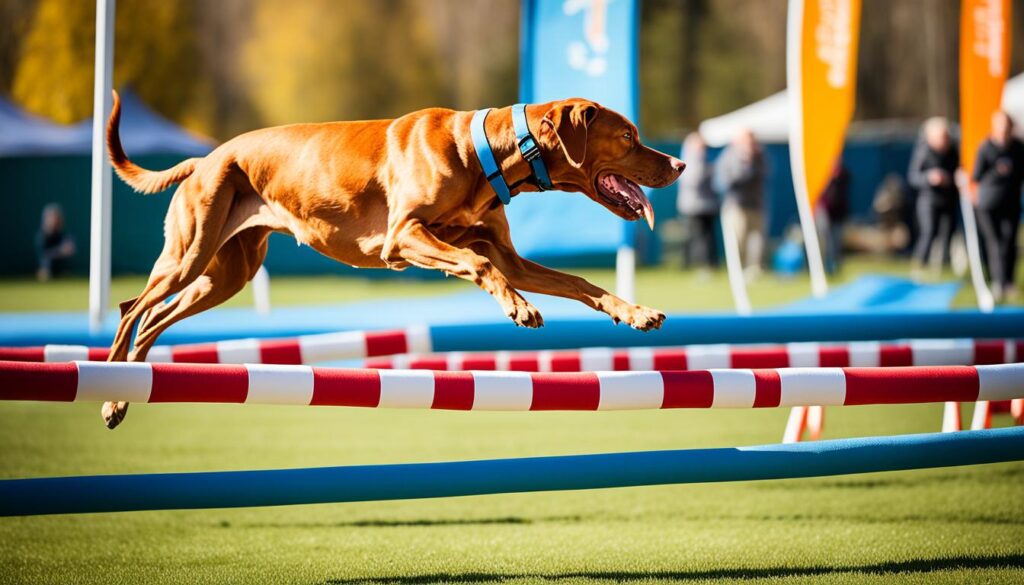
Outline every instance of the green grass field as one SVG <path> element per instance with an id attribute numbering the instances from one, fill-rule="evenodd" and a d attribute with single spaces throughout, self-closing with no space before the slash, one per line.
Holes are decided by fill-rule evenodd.
<path id="1" fill-rule="evenodd" d="M 235 510 L 177 511 L 0 519 L 0 582 L 25 583 L 483 583 L 1024 583 L 1024 463 L 985 466 L 814 479 Z M 626 412 L 612 413 L 473 413 L 220 405 L 135 405 L 116 432 L 104 429 L 95 404 L 0 403 L 0 477 L 238 469 L 443 460 L 777 443 L 787 416 L 784 410 Z M 464 286 L 456 282 L 376 282 L 320 278 L 274 280 L 272 287 L 275 304 L 439 294 Z M 941 405 L 831 408 L 825 432 L 831 437 L 931 432 L 940 426 Z M 642 301 L 667 310 L 729 309 L 729 297 L 723 276 L 705 280 L 665 269 L 641 272 L 638 285 Z M 46 284 L 0 280 L 0 310 L 84 309 L 84 282 L 69 280 Z M 807 281 L 764 278 L 750 290 L 758 307 L 805 297 Z M 859 261 L 847 266 L 849 278 L 865 270 L 899 272 L 901 265 Z M 116 280 L 114 298 L 132 296 L 142 280 Z M 608 285 L 609 271 L 580 271 Z M 967 288 L 956 302 L 968 307 L 973 295 Z M 244 292 L 235 303 L 250 302 Z"/>

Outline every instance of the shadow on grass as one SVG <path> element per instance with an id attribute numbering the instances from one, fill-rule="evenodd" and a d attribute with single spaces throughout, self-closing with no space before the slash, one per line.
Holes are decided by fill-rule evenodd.
<path id="1" fill-rule="evenodd" d="M 565 580 L 587 579 L 613 582 L 648 581 L 693 581 L 723 579 L 780 579 L 842 574 L 883 576 L 910 573 L 924 574 L 941 571 L 981 569 L 1024 569 L 1024 554 L 957 557 L 882 562 L 875 564 L 830 567 L 824 566 L 761 568 L 741 568 L 686 571 L 592 571 L 570 572 L 558 574 L 528 573 L 444 573 L 408 576 L 328 580 L 325 585 L 343 585 L 361 583 L 376 585 L 414 585 L 440 583 L 468 583 L 497 582 L 525 579 L 556 583 Z"/>
<path id="2" fill-rule="evenodd" d="M 1006 481 L 1014 481 L 1024 478 L 1024 464 L 1007 469 L 989 470 L 983 467 L 973 468 L 963 468 L 953 473 L 936 473 L 897 475 L 875 478 L 832 480 L 805 480 L 778 482 L 764 482 L 756 484 L 757 489 L 791 491 L 827 489 L 868 489 L 892 487 L 919 487 L 952 482 L 975 481 L 983 482 Z"/>
<path id="3" fill-rule="evenodd" d="M 864 514 L 843 515 L 839 514 L 773 514 L 758 515 L 684 518 L 682 520 L 733 520 L 763 522 L 836 522 L 868 524 L 939 523 L 947 524 L 952 523 L 991 525 L 995 526 L 1002 525 L 1024 525 L 1024 517 L 984 516 L 977 516 L 958 514 L 935 513 L 926 514 L 910 514 L 886 516 L 887 515 L 872 516 Z"/>
<path id="4" fill-rule="evenodd" d="M 771 522 L 834 522 L 868 524 L 935 523 L 953 523 L 998 526 L 1015 526 L 1024 525 L 1024 517 L 1015 517 L 988 515 L 980 516 L 936 512 L 927 514 L 910 514 L 886 516 L 873 516 L 865 514 L 815 514 L 811 513 L 732 515 L 657 514 L 657 519 L 674 523 Z M 615 516 L 603 515 L 599 517 L 579 515 L 566 515 L 531 518 L 515 516 L 482 518 L 398 519 L 371 519 L 333 522 L 278 522 L 233 524 L 223 519 L 216 525 L 221 528 L 289 529 L 372 528 L 417 528 L 514 525 L 521 526 L 552 524 L 576 524 L 598 518 L 602 523 L 635 521 L 645 516 Z"/>
<path id="5" fill-rule="evenodd" d="M 584 517 L 579 515 L 567 515 L 532 518 L 528 518 L 512 516 L 508 517 L 465 519 L 454 518 L 450 519 L 378 519 L 332 522 L 254 523 L 236 525 L 242 528 L 299 528 L 303 529 L 316 528 L 388 528 L 421 527 L 474 526 L 503 525 L 525 525 L 555 523 L 577 523 L 583 521 Z M 229 528 L 233 525 L 223 520 L 218 526 Z"/>

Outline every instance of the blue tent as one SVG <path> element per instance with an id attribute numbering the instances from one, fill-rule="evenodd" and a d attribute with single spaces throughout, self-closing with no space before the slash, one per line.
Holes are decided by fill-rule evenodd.
<path id="1" fill-rule="evenodd" d="M 28 113 L 7 100 L 0 98 L 0 157 L 63 155 L 91 155 L 92 120 L 87 120 L 71 125 L 61 125 Z M 190 133 L 153 111 L 132 90 L 125 90 L 121 95 L 123 111 L 120 130 L 122 141 L 129 156 L 152 155 L 201 156 L 211 151 L 214 146 L 213 142 Z"/>
<path id="2" fill-rule="evenodd" d="M 70 262 L 70 271 L 83 275 L 88 267 L 92 126 L 90 119 L 71 125 L 61 125 L 28 113 L 11 102 L 0 99 L 0 176 L 4 176 L 5 216 L 5 254 L 0 257 L 0 275 L 29 274 L 36 268 L 34 244 L 41 210 L 47 203 L 58 203 L 64 208 L 67 232 L 75 238 L 79 252 Z M 130 90 L 122 93 L 123 114 L 121 124 L 121 136 L 130 157 L 142 167 L 154 169 L 169 168 L 186 157 L 206 155 L 215 145 L 184 130 L 152 111 Z M 137 197 L 123 181 L 113 180 L 114 205 L 113 246 L 117 251 L 113 258 L 113 270 L 119 273 L 148 271 L 163 245 L 162 225 L 169 197 Z"/>
<path id="3" fill-rule="evenodd" d="M 82 124 L 72 125 L 61 125 L 26 112 L 8 100 L 0 96 L 0 157 L 15 156 L 59 155 L 88 153 L 90 148 L 90 129 Z"/>

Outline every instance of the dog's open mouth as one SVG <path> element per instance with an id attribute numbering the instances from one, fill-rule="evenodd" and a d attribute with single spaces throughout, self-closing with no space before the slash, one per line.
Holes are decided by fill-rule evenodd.
<path id="1" fill-rule="evenodd" d="M 611 206 L 623 210 L 627 210 L 634 215 L 633 219 L 645 218 L 652 231 L 654 227 L 654 213 L 652 205 L 639 186 L 634 182 L 620 175 L 612 173 L 605 173 L 597 179 L 597 191 L 602 200 Z"/>

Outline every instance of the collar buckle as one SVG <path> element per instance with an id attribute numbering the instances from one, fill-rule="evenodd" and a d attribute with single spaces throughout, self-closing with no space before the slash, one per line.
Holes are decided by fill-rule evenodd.
<path id="1" fill-rule="evenodd" d="M 520 152 L 525 160 L 530 163 L 540 158 L 541 155 L 539 146 L 532 136 L 525 136 L 519 143 Z"/>

